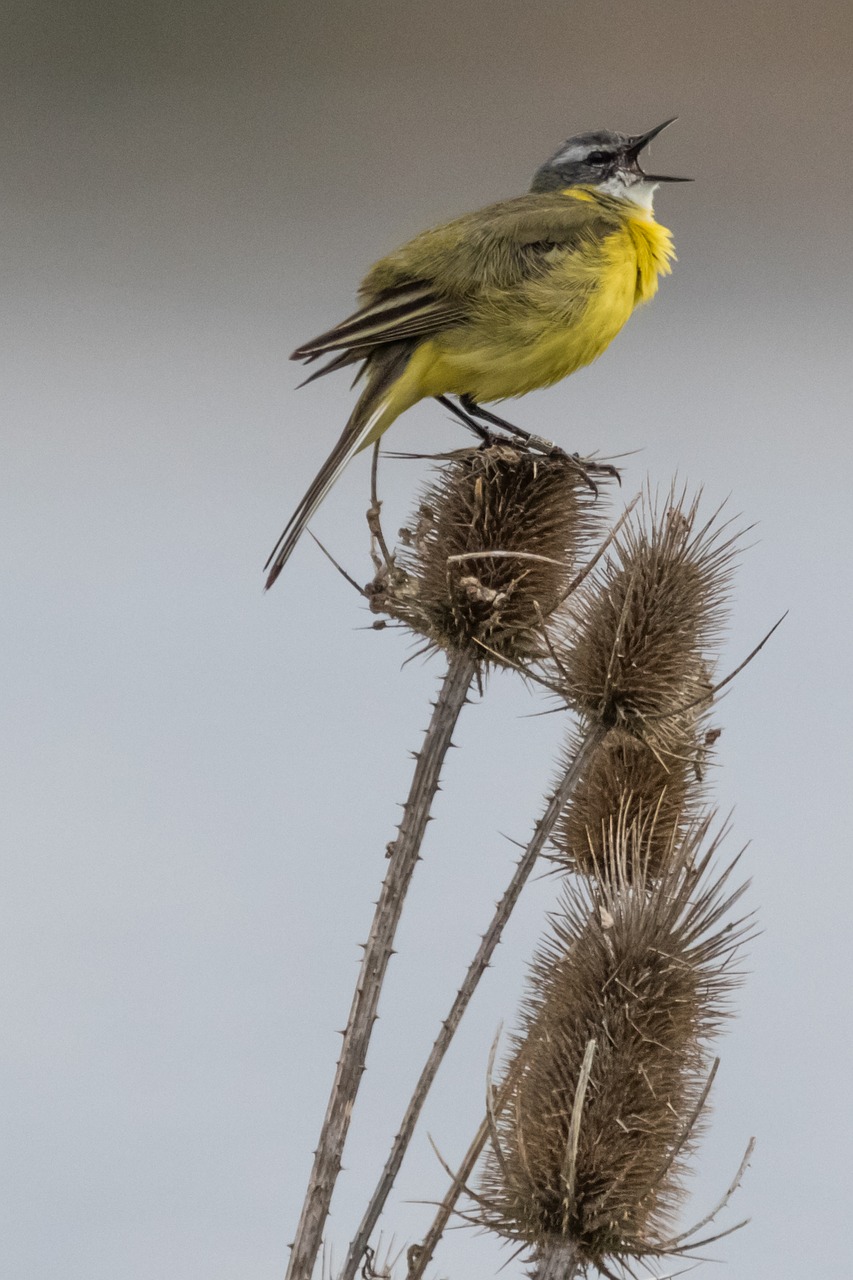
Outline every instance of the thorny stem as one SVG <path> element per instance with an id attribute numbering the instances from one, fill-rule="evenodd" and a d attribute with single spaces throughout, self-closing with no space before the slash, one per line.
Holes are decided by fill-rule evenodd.
<path id="1" fill-rule="evenodd" d="M 580 1274 L 580 1267 L 571 1243 L 563 1241 L 555 1241 L 543 1249 L 536 1260 L 534 1270 L 530 1273 L 532 1280 L 572 1280 Z"/>
<path id="2" fill-rule="evenodd" d="M 367 513 L 367 521 L 371 537 L 371 557 L 377 574 L 390 568 L 394 562 L 385 540 L 380 519 L 382 505 L 378 497 L 378 465 L 380 454 L 380 443 L 378 439 L 374 446 L 371 465 L 371 503 Z M 377 545 L 381 552 L 382 560 L 377 554 Z"/>
<path id="3" fill-rule="evenodd" d="M 476 660 L 469 653 L 452 653 L 417 762 L 396 840 L 389 847 L 389 866 L 376 907 L 359 974 L 326 1113 L 287 1270 L 287 1280 L 310 1280 L 316 1261 L 356 1097 L 363 1071 L 379 998 L 404 900 L 415 866 L 439 782 L 440 772 L 453 732 L 476 671 Z"/>
<path id="4" fill-rule="evenodd" d="M 577 784 L 587 763 L 607 732 L 603 726 L 596 725 L 589 728 L 581 746 L 557 785 L 516 867 L 510 882 L 497 905 L 492 921 L 484 935 L 424 1066 L 396 1136 L 382 1174 L 347 1255 L 339 1280 L 354 1280 L 362 1257 L 400 1168 L 426 1098 L 454 1034 L 484 972 L 501 938 L 505 926 L 536 861 Z M 434 1241 L 431 1233 L 424 1242 L 409 1280 L 421 1276 L 431 1257 L 458 1196 L 458 1190 Z"/>

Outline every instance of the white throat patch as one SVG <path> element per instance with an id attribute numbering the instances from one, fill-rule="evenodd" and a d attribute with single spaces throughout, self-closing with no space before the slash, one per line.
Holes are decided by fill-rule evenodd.
<path id="1" fill-rule="evenodd" d="M 599 185 L 600 190 L 617 198 L 630 200 L 649 212 L 653 211 L 653 198 L 659 184 L 654 182 L 642 180 L 638 181 L 626 182 L 623 174 L 618 172 Z"/>

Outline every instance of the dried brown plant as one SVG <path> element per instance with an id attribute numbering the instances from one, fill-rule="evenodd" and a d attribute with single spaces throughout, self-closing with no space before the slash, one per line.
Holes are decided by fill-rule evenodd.
<path id="1" fill-rule="evenodd" d="M 698 498 L 689 503 L 671 493 L 663 504 L 649 497 L 620 530 L 608 554 L 566 605 L 555 642 L 557 679 L 569 703 L 584 716 L 660 744 L 671 752 L 681 733 L 677 721 L 684 714 L 693 715 L 711 699 L 713 650 L 724 627 L 732 568 L 739 536 L 714 516 L 701 526 L 698 521 Z"/>
<path id="2" fill-rule="evenodd" d="M 612 728 L 597 746 L 553 832 L 551 860 L 563 871 L 592 875 L 606 875 L 609 862 L 606 852 L 616 828 L 623 827 L 642 836 L 630 848 L 642 848 L 647 877 L 657 877 L 664 871 L 669 854 L 695 822 L 703 794 L 702 781 L 714 733 L 703 731 L 694 718 L 688 726 L 686 716 L 678 718 L 671 733 L 655 745 L 620 728 Z M 570 737 L 565 755 L 572 761 L 583 739 L 576 731 Z"/>
<path id="3" fill-rule="evenodd" d="M 671 1225 L 682 1198 L 684 1173 L 699 1131 L 709 1065 L 709 1041 L 728 1014 L 729 997 L 739 978 L 735 959 L 749 928 L 748 918 L 730 920 L 729 913 L 746 886 L 728 889 L 731 865 L 718 875 L 711 870 L 720 838 L 700 850 L 708 835 L 707 821 L 694 828 L 667 859 L 663 877 L 647 877 L 648 847 L 635 847 L 644 837 L 623 824 L 606 842 L 607 875 L 597 883 L 580 878 L 569 884 L 533 965 L 520 1027 L 504 1077 L 510 1092 L 500 1109 L 492 1108 L 491 1136 L 472 1219 L 529 1249 L 540 1262 L 563 1252 L 583 1269 L 663 1255 L 676 1248 Z"/>
<path id="4" fill-rule="evenodd" d="M 586 738 L 578 737 L 575 756 L 568 761 L 515 867 L 507 887 L 496 905 L 493 915 L 439 1031 L 400 1123 L 381 1177 L 349 1249 L 338 1280 L 354 1280 L 369 1241 L 396 1178 L 428 1093 L 453 1037 L 473 995 L 498 946 L 507 923 L 525 884 L 584 770 L 585 763 L 594 753 L 606 730 L 594 726 Z M 431 1258 L 435 1243 L 428 1243 L 410 1263 L 410 1277 L 421 1277 Z"/>
<path id="5" fill-rule="evenodd" d="M 382 565 L 368 592 L 373 610 L 392 615 L 425 637 L 432 646 L 448 650 L 474 650 L 484 663 L 517 665 L 545 655 L 541 624 L 565 598 L 580 559 L 586 555 L 601 527 L 586 471 L 571 458 L 561 454 L 544 455 L 516 445 L 496 444 L 457 452 L 445 461 L 436 480 L 422 497 L 413 526 L 401 531 L 401 546 L 390 564 Z"/>
<path id="6" fill-rule="evenodd" d="M 387 848 L 388 864 L 364 951 L 329 1100 L 288 1265 L 287 1280 L 310 1280 L 336 1182 L 399 920 L 417 862 L 452 733 L 473 681 L 494 661 L 517 666 L 545 652 L 542 622 L 564 598 L 595 527 L 591 509 L 594 496 L 586 467 L 558 452 L 548 456 L 520 446 L 494 445 L 453 455 L 420 505 L 415 525 L 398 556 L 390 556 L 382 534 L 375 492 L 368 518 L 377 553 L 377 577 L 365 593 L 374 611 L 388 613 L 427 638 L 429 647 L 445 650 L 448 664 L 414 771 L 397 837 Z M 406 1128 L 413 1124 L 422 1099 L 479 975 L 478 968 L 421 1083 Z M 361 1266 L 372 1226 L 367 1226 L 348 1256 L 347 1267 Z M 394 1161 L 401 1159 L 408 1137 L 403 1135 Z"/>

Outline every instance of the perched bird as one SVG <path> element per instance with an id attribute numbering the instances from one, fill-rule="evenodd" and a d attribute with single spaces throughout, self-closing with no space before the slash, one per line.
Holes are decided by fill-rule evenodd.
<path id="1" fill-rule="evenodd" d="M 359 293 L 361 308 L 352 316 L 296 350 L 291 358 L 310 362 L 330 353 L 333 358 L 306 381 L 357 362 L 366 383 L 342 434 L 292 516 L 268 560 L 267 589 L 275 581 L 313 514 L 354 453 L 376 441 L 399 415 L 424 397 L 434 397 L 474 429 L 486 434 L 478 419 L 525 434 L 481 406 L 552 384 L 594 360 L 606 348 L 638 305 L 656 294 L 659 276 L 668 273 L 674 253 L 670 231 L 655 222 L 651 201 L 658 183 L 690 180 L 642 172 L 639 154 L 673 120 L 669 120 L 638 137 L 601 130 L 572 137 L 535 173 L 529 193 L 491 205 L 424 232 L 378 262 L 364 278 Z"/>

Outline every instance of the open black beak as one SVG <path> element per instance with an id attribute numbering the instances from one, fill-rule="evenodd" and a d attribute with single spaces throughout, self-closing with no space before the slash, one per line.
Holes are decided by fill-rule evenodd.
<path id="1" fill-rule="evenodd" d="M 665 121 L 644 134 L 631 138 L 625 154 L 628 161 L 636 163 L 639 170 L 639 155 L 652 140 L 677 119 L 676 116 Z M 644 177 L 649 181 L 658 182 L 679 182 L 692 181 L 692 178 L 666 175 L 644 173 Z"/>

